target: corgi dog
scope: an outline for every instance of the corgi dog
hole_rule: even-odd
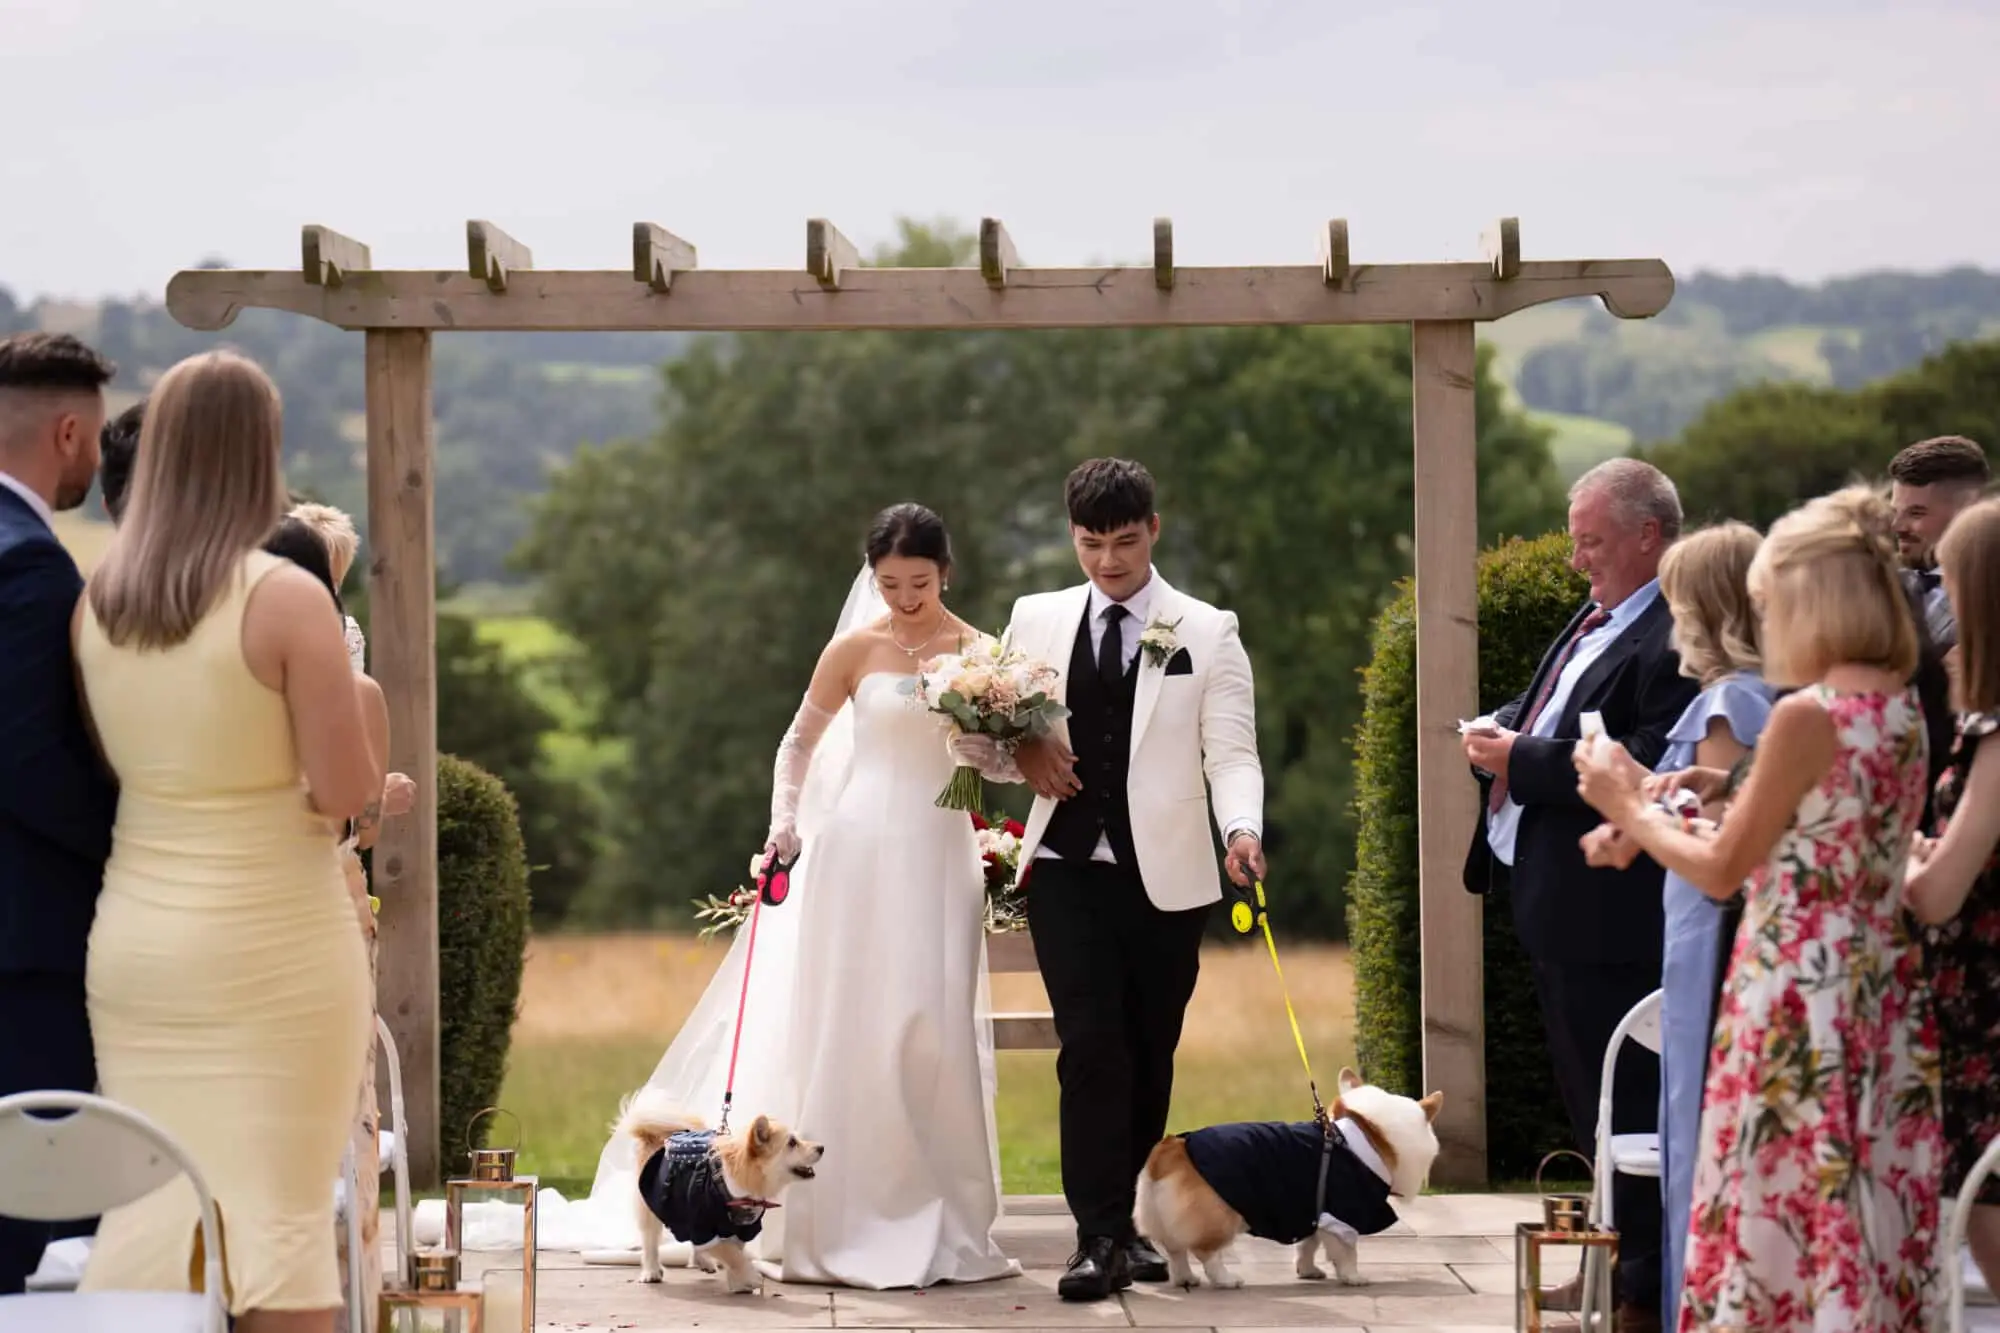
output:
[[[1211,1286],[1230,1290],[1244,1285],[1227,1260],[1234,1241],[1244,1233],[1296,1246],[1296,1272],[1301,1279],[1324,1279],[1316,1257],[1323,1246],[1341,1284],[1362,1286],[1355,1239],[1384,1231],[1398,1219],[1388,1199],[1420,1194],[1439,1148],[1432,1124],[1443,1100],[1439,1091],[1416,1101],[1365,1083],[1352,1069],[1340,1070],[1339,1095],[1329,1113],[1333,1134],[1323,1134],[1317,1124],[1254,1123],[1219,1126],[1165,1138],[1153,1148],[1137,1183],[1136,1220],[1140,1231],[1167,1257],[1169,1281],[1186,1289],[1199,1285],[1190,1260],[1198,1261]]]
[[[763,1216],[789,1184],[812,1179],[825,1147],[804,1140],[765,1114],[757,1116],[745,1132],[722,1134],[709,1130],[701,1119],[676,1109],[661,1090],[646,1087],[624,1100],[615,1132],[634,1139],[639,1168],[634,1208],[641,1241],[641,1282],[662,1281],[659,1248],[665,1231],[691,1246],[694,1264],[705,1272],[723,1272],[726,1290],[733,1294],[761,1291],[763,1284],[744,1247],[762,1231]]]

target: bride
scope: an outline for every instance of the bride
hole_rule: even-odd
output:
[[[944,522],[924,506],[901,503],[876,517],[865,543],[866,562],[776,758],[768,852],[799,856],[784,905],[762,909],[751,957],[751,931],[742,930],[648,1083],[713,1124],[722,1104],[740,998],[744,1009],[732,1104],[740,1120],[768,1112],[828,1147],[814,1181],[790,1189],[753,1248],[767,1274],[780,1280],[882,1289],[995,1279],[1020,1272],[991,1238],[1001,1199],[993,1100],[996,1082],[985,967],[983,879],[970,820],[933,804],[954,764],[934,719],[914,706],[902,688],[921,662],[953,650],[977,632],[942,605],[952,560]],[[546,1217],[544,1248],[637,1248],[630,1212],[636,1167],[629,1143],[615,1140],[605,1147],[590,1197]]]

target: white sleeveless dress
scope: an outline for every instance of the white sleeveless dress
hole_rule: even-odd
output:
[[[759,917],[734,1095],[733,1129],[766,1112],[827,1147],[815,1180],[790,1187],[753,1248],[770,1277],[879,1290],[987,1280],[1020,1272],[991,1238],[1002,1202],[992,1099],[996,1085],[985,967],[983,874],[969,818],[934,805],[954,766],[935,720],[904,695],[901,673],[864,675],[851,704],[852,756],[814,827],[802,826],[804,848],[787,901]],[[750,932],[745,926],[650,1082],[714,1124],[720,1109]],[[590,1198],[549,1211],[547,1249],[637,1246],[630,1215],[635,1166],[629,1143],[607,1144]]]

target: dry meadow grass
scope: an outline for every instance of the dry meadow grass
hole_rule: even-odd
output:
[[[699,996],[726,945],[675,934],[540,937],[531,945],[503,1103],[523,1118],[526,1167],[567,1192],[587,1187],[619,1098],[643,1081]],[[1307,1118],[1311,1105],[1269,958],[1260,945],[1215,943],[1205,948],[1201,981],[1186,1020],[1172,1124],[1178,1128],[1230,1120]],[[999,1127],[1005,1185],[1010,1192],[1055,1192],[1059,1187],[1053,1052],[1003,1052],[1000,1056]],[[1340,1065],[1353,1059],[1353,988],[1346,950],[1327,946],[1285,948],[1280,952],[1315,1072],[1327,1091]],[[1047,1004],[1038,976],[995,975],[994,1004],[1001,1011],[1040,1010]]]

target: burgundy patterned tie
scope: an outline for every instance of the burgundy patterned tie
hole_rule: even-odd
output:
[[[1541,687],[1526,715],[1518,720],[1517,733],[1528,735],[1548,702],[1560,677],[1581,639],[1608,622],[1610,614],[1601,607],[1593,607],[1580,623],[1544,676]],[[1507,796],[1507,779],[1504,770],[1496,775],[1490,789],[1488,805],[1488,814],[1497,813]]]

